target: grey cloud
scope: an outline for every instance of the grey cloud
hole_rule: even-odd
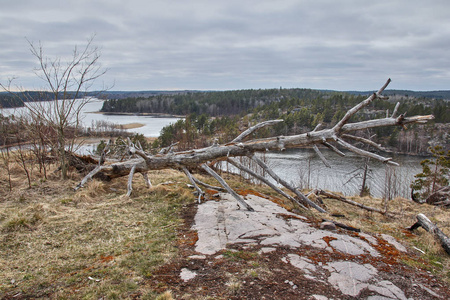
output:
[[[449,1],[389,1],[363,2],[355,0],[333,1],[206,1],[146,1],[132,0],[126,3],[122,1],[66,1],[45,0],[39,1],[15,1],[0,12],[0,71],[0,81],[15,69],[22,74],[34,66],[24,36],[34,41],[42,40],[49,54],[62,56],[70,52],[75,44],[82,45],[91,34],[96,33],[95,44],[102,48],[102,64],[110,69],[103,80],[116,82],[115,89],[216,89],[261,88],[282,86],[340,89],[375,89],[389,76],[394,78],[391,88],[428,89],[448,89],[450,61],[449,49],[450,21],[447,16],[450,6]],[[25,79],[32,83],[33,73]]]

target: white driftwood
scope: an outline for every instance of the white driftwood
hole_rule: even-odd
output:
[[[165,154],[169,153],[172,149],[174,147],[179,144],[179,142],[175,142],[177,143],[174,143],[170,145],[167,147],[161,149],[159,153],[160,154]]]
[[[258,152],[263,152],[280,149],[280,140],[286,148],[293,148],[315,144],[326,142],[335,142],[336,136],[335,132],[331,129],[326,129],[315,132],[312,132],[308,137],[306,133],[292,136],[282,136],[263,139],[253,140],[236,144],[232,143],[188,151],[170,153],[166,155],[147,155],[139,151],[134,152],[144,158],[139,161],[136,171],[141,172],[171,168],[178,169],[182,166],[196,167],[205,162],[228,157],[245,156],[249,153]],[[122,162],[101,166],[99,172],[101,171],[105,177],[111,179],[128,175],[131,168],[134,164],[131,160]],[[378,127],[398,125],[395,120],[389,118],[348,124],[355,130]],[[424,116],[410,118],[404,122],[412,123],[418,120],[431,120],[435,117],[431,116]],[[371,152],[363,151],[357,154],[363,155]],[[342,130],[350,131],[351,129],[344,126]],[[389,160],[382,157],[382,161]]]
[[[318,190],[314,190],[314,194],[318,195],[316,196],[322,195],[328,198],[334,199],[361,208],[369,211],[376,212],[382,214],[386,214],[386,212],[382,210],[364,205],[360,203],[351,200],[339,195],[329,192],[323,190],[317,189]]]
[[[196,190],[198,194],[198,203],[201,203],[201,199],[204,194],[204,192],[199,188],[194,179],[192,175],[186,167],[181,168],[186,175]]]
[[[450,238],[447,236],[433,223],[423,214],[419,214],[417,216],[416,215],[417,221],[414,225],[409,228],[411,231],[418,228],[418,227],[422,227],[427,231],[434,235],[435,238],[439,240],[446,253],[450,255]]]
[[[278,183],[282,185],[296,194],[296,195],[303,204],[308,205],[314,208],[320,212],[321,212],[325,213],[326,211],[315,203],[313,202],[295,188],[277,175],[260,159],[257,156],[253,155],[249,155],[249,157],[253,160],[262,168]]]
[[[132,192],[133,188],[132,190],[132,180],[136,169],[136,165],[134,165],[131,169],[129,175],[128,183],[127,188],[127,196],[130,196]]]
[[[232,189],[217,173],[206,164],[202,164],[201,167],[212,176],[229,192],[237,201],[249,211],[254,211],[254,210],[249,204],[245,202],[246,201]]]
[[[318,145],[313,145],[313,149],[322,161],[326,167],[331,168],[331,166],[323,154],[322,154],[317,146]]]
[[[322,144],[339,155],[343,157],[347,156],[344,154],[346,153],[344,153],[331,144],[330,144],[327,142],[322,142]]]
[[[100,171],[102,166],[106,160],[106,156],[109,152],[110,146],[112,144],[112,140],[110,140],[103,150],[98,161],[98,165],[84,177],[80,183],[74,188],[75,191],[84,186],[85,183],[89,180],[90,180]]]
[[[347,112],[341,120],[333,127],[334,131],[340,131],[343,127],[349,120],[350,118],[363,108],[367,106],[381,95],[381,94],[389,84],[391,81],[390,77],[385,84],[375,93],[370,96],[365,100],[360,103],[351,109],[347,111]]]
[[[332,128],[319,130],[319,125],[313,131],[297,135],[287,136],[277,136],[268,138],[243,141],[244,138],[260,128],[281,122],[281,120],[271,120],[256,125],[248,129],[231,142],[220,145],[216,143],[212,146],[200,149],[178,152],[173,152],[174,144],[162,150],[159,154],[153,155],[146,154],[139,145],[136,147],[130,144],[129,147],[130,153],[140,157],[126,161],[109,164],[99,165],[82,180],[76,189],[80,187],[95,176],[100,176],[108,180],[119,177],[130,175],[130,171],[141,173],[150,171],[170,168],[179,170],[185,168],[196,168],[200,166],[218,180],[236,199],[242,205],[248,209],[252,209],[245,201],[231,189],[221,177],[205,164],[211,161],[224,160],[230,157],[251,156],[261,166],[278,182],[295,193],[302,204],[306,206],[310,206],[321,212],[326,212],[323,208],[314,203],[286,182],[282,181],[276,174],[253,154],[257,152],[262,152],[307,146],[325,145],[340,155],[346,155],[331,144],[335,143],[359,155],[376,159],[389,164],[398,165],[388,158],[360,149],[344,141],[343,137],[351,138],[354,136],[344,135],[354,131],[378,127],[395,126],[403,126],[410,123],[423,123],[434,118],[432,115],[426,116],[416,116],[412,117],[396,116],[397,107],[391,117],[354,123],[347,123],[352,116],[378,98],[382,98],[381,94],[389,83],[390,79],[380,89],[365,100],[349,110],[341,120]],[[325,162],[323,155],[318,151],[319,156]],[[194,177],[193,181],[200,184]]]
[[[359,141],[363,143],[371,146],[377,149],[382,151],[386,151],[386,149],[380,144],[378,144],[368,139],[361,137],[351,135],[347,134],[343,134],[342,137],[344,138],[353,139],[351,140]]]
[[[301,208],[306,209],[306,207],[296,199],[292,197],[279,188],[271,182],[264,177],[254,172],[248,168],[236,161],[228,157],[227,162],[228,162],[238,168],[249,174],[255,178],[263,182],[270,187],[275,191],[286,198],[290,200],[291,202],[296,204],[300,206]]]
[[[223,188],[222,187],[214,186],[208,184],[201,181],[197,178],[193,176],[192,177],[192,178],[197,184],[202,186],[208,189],[212,189],[213,190],[225,192],[227,190]]]
[[[400,102],[397,102],[393,112],[391,116],[391,118],[394,118],[396,115],[398,111],[399,105],[400,107]]]
[[[391,164],[389,165],[399,166],[399,164],[391,161],[392,158],[386,158],[374,153],[363,150],[356,147],[348,143],[341,139],[337,138],[336,137],[336,142],[343,147],[361,156],[372,158],[373,158],[384,163]]]
[[[259,123],[249,128],[243,132],[237,137],[233,140],[230,142],[235,143],[242,141],[245,137],[246,137],[259,129],[267,126],[271,126],[281,122],[283,122],[283,120],[279,119],[277,120],[271,120]]]
[[[152,184],[148,176],[148,172],[142,172],[142,176],[144,177],[144,180],[146,184],[147,188],[151,188],[152,186]]]

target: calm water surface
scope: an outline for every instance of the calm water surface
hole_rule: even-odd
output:
[[[330,150],[326,149],[321,149],[331,166],[331,168],[326,167],[320,159],[312,149],[292,149],[282,152],[265,154],[267,162],[279,176],[298,187],[305,188],[318,188],[341,192],[345,195],[352,195],[359,194],[361,187],[365,159],[350,152],[345,152],[346,156],[342,157]],[[424,158],[414,156],[400,155],[392,156],[394,161],[401,165],[397,167],[393,166],[389,166],[374,160],[369,160],[368,169],[369,170],[366,185],[369,187],[371,195],[375,197],[382,197],[386,195],[385,186],[390,184],[392,188],[391,195],[392,197],[400,196],[408,199],[411,191],[409,187],[410,183],[414,180],[414,175],[421,171],[420,163]],[[388,154],[382,154],[385,156],[391,156]]]
[[[346,156],[342,157],[328,149],[320,149],[332,167],[327,168],[312,149],[290,149],[282,152],[270,152],[260,156],[277,175],[294,186],[303,189],[312,189],[316,188],[340,192],[347,196],[359,195],[361,189],[363,178],[365,159],[350,152],[345,152]],[[409,187],[415,175],[422,171],[420,163],[424,158],[420,157],[403,155],[392,156],[394,161],[400,164],[400,166],[389,166],[377,161],[369,160],[366,184],[370,191],[371,196],[379,198],[387,197],[391,199],[399,196],[409,199],[411,191]],[[240,173],[235,167],[223,162],[221,168],[227,171]],[[276,183],[270,176],[266,175],[266,178]],[[246,158],[240,162],[246,164]],[[382,155],[390,157],[387,153]],[[390,186],[390,190],[385,189]]]
[[[158,137],[162,128],[168,125],[176,122],[180,118],[164,118],[145,116],[121,115],[107,115],[96,113],[99,112],[103,104],[103,100],[94,99],[83,107],[82,114],[82,122],[86,127],[90,127],[98,121],[106,121],[111,123],[123,125],[133,123],[140,123],[144,125],[143,127],[131,129],[129,131],[142,134],[147,137]],[[26,112],[28,108],[22,107],[20,108],[2,109],[0,112],[4,115],[21,114]],[[41,103],[45,105],[46,101]]]
[[[327,168],[312,149],[290,149],[285,151],[268,153],[265,156],[267,163],[279,176],[298,187],[303,188],[318,188],[341,192],[346,195],[353,195],[358,194],[362,184],[362,178],[364,159],[350,152],[346,152],[346,156],[342,157],[327,149],[321,149],[332,167]],[[410,191],[409,185],[414,179],[414,175],[421,171],[420,161],[424,158],[413,156],[399,155],[393,157],[395,162],[400,163],[399,167],[386,166],[385,164],[373,160],[369,160],[369,170],[367,184],[373,197],[383,197],[386,193],[385,189],[388,181],[393,190],[392,196],[401,196],[409,199]],[[143,127],[132,129],[128,131],[140,133],[147,137],[158,137],[163,127],[176,122],[179,118],[158,118],[146,116],[105,115],[96,113],[102,108],[103,100],[94,100],[83,108],[83,125],[90,126],[97,121],[105,121],[117,124],[142,123]],[[4,109],[0,111],[5,115],[22,113],[26,108]],[[88,143],[80,151],[89,152],[97,145]],[[387,153],[382,155],[389,156]]]

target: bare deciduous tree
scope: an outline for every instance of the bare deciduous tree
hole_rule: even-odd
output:
[[[76,46],[71,54],[66,58],[57,57],[53,58],[46,55],[42,43],[36,44],[28,40],[31,52],[38,62],[38,66],[35,70],[36,75],[44,81],[45,86],[44,90],[52,95],[51,101],[40,101],[41,99],[31,99],[26,92],[21,93],[27,98],[26,106],[34,123],[40,125],[34,128],[38,130],[46,127],[46,132],[40,131],[37,136],[41,135],[41,141],[45,140],[58,156],[62,180],[67,178],[68,165],[66,151],[73,151],[81,126],[81,111],[91,98],[86,95],[96,80],[106,72],[99,63],[100,55],[100,49],[93,45],[94,36],[87,41],[85,46],[80,49]],[[10,91],[10,86],[2,85],[3,89]]]

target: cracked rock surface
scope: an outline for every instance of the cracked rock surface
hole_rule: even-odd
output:
[[[252,195],[246,196],[246,200],[256,211],[250,212],[244,209],[238,209],[235,200],[227,194],[221,194],[221,201],[209,201],[199,205],[192,229],[197,231],[198,239],[195,245],[195,252],[200,255],[213,256],[231,247],[241,246],[245,249],[249,247],[259,247],[258,253],[293,267],[307,280],[313,281],[335,291],[345,299],[414,299],[408,296],[413,294],[411,289],[399,286],[398,280],[389,280],[390,276],[386,269],[385,248],[402,253],[407,254],[407,248],[390,235],[372,235],[367,233],[353,234],[340,230],[336,231],[323,230],[303,217],[289,212],[276,204],[266,199]],[[300,299],[332,299],[327,296],[315,293]],[[428,287],[421,290],[430,289],[430,299],[441,299],[440,295]],[[311,249],[317,256],[303,255],[304,249]],[[278,249],[282,249],[287,254],[281,257],[274,256]],[[298,282],[286,280],[292,286],[298,287]]]

